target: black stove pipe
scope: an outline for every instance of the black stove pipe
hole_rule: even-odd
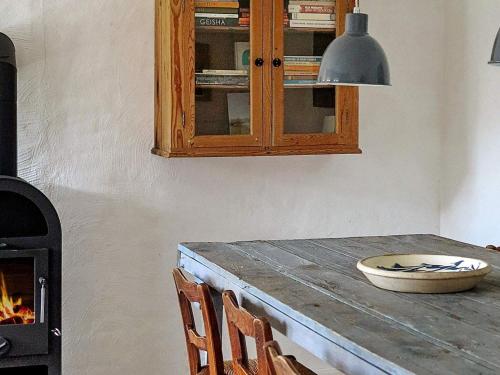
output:
[[[17,72],[15,54],[15,48],[11,39],[4,34],[0,32],[0,175],[4,175],[17,177]]]

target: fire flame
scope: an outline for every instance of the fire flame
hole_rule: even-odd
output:
[[[22,302],[22,298],[17,298],[16,300],[11,296],[9,295],[5,280],[4,274],[0,272],[0,290],[1,294],[0,305],[0,325],[17,324],[30,324],[34,323],[35,319],[35,314],[30,308],[23,306]]]

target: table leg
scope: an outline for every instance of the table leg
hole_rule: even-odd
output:
[[[222,336],[223,310],[223,306],[222,293],[211,287],[210,286],[210,291],[214,306],[215,311],[220,335]]]

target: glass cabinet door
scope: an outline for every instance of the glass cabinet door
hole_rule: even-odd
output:
[[[192,33],[188,56],[194,59],[194,63],[186,62],[190,67],[187,73],[191,88],[188,92],[187,103],[194,103],[185,108],[188,125],[188,141],[190,147],[262,146],[262,111],[258,111],[262,103],[263,58],[262,49],[261,0],[240,0],[212,1],[188,0],[191,6],[188,13],[190,24],[188,28]]]
[[[275,0],[273,75],[273,139],[274,145],[281,146],[308,145],[329,145],[338,143],[338,132],[336,110],[336,87],[317,84],[317,78],[323,53],[327,47],[336,37],[336,0],[324,0],[320,2],[280,0]]]

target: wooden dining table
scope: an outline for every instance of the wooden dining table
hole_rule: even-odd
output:
[[[500,253],[483,248],[433,235],[404,235],[371,237],[219,243],[184,243],[179,245],[178,264],[197,279],[208,284],[211,288],[220,323],[222,319],[221,291],[231,289],[237,294],[245,308],[255,314],[268,317],[274,328],[314,355],[347,374],[451,374],[500,374]],[[371,284],[355,266],[361,258],[388,253],[441,254],[476,258],[486,261],[492,266],[492,272],[475,288],[467,292],[452,294],[416,294],[398,293],[379,289]]]

